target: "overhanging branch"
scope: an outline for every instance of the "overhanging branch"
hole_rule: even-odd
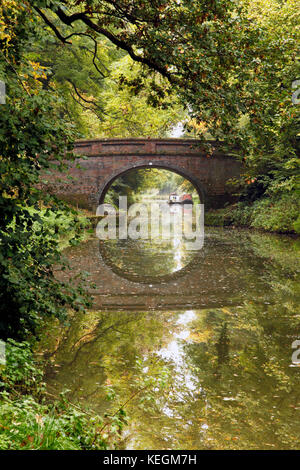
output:
[[[54,32],[58,39],[64,43],[71,44],[72,44],[71,42],[67,41],[67,38],[64,38],[57,28],[38,7],[34,7],[34,8],[44,21]]]
[[[68,15],[60,8],[54,8],[53,6],[53,11],[63,23],[71,27],[73,23],[77,21],[81,21],[87,26],[98,33],[104,36],[108,39],[115,45],[120,48],[126,51],[134,61],[141,63],[145,65],[158,72],[165,77],[171,82],[175,82],[175,77],[172,76],[165,67],[157,63],[146,57],[141,56],[137,54],[133,49],[131,45],[124,40],[122,40],[106,29],[95,23],[84,13],[76,13]]]

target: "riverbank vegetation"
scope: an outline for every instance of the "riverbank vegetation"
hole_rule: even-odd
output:
[[[206,225],[219,226],[239,226],[252,228],[270,232],[285,233],[300,233],[300,198],[296,192],[291,194],[284,194],[279,197],[264,197],[250,204],[244,201],[239,202],[221,209],[213,211],[209,211],[205,213],[205,221]]]
[[[89,0],[52,1],[38,0],[3,0],[0,6],[0,80],[6,84],[5,102],[0,105],[0,170],[1,176],[0,219],[0,337],[8,341],[8,366],[1,373],[1,447],[6,448],[88,448],[105,446],[95,427],[80,411],[65,406],[64,401],[46,402],[42,390],[34,388],[40,373],[34,366],[25,341],[34,337],[44,320],[54,317],[64,322],[70,309],[81,313],[90,305],[82,283],[74,287],[55,278],[53,266],[65,267],[61,256],[62,238],[75,245],[81,239],[83,222],[74,209],[42,190],[40,185],[57,162],[63,172],[67,162],[74,161],[74,140],[84,137],[168,137],[179,123],[183,126],[183,136],[221,140],[226,150],[244,162],[246,170],[235,186],[241,202],[232,209],[225,209],[217,215],[230,223],[256,227],[279,232],[299,231],[298,203],[299,193],[299,104],[292,100],[293,84],[300,76],[298,51],[299,35],[299,0],[248,0],[223,2],[147,0],[141,2]],[[210,158],[212,148],[208,142],[206,158]],[[18,377],[19,358],[23,363]],[[90,430],[83,431],[88,421]]]
[[[109,448],[113,449],[120,446],[122,428],[126,423],[126,412],[121,408],[112,416],[107,415],[104,419],[84,408],[69,402],[64,393],[56,396],[47,392],[43,378],[44,374],[41,362],[37,363],[31,350],[31,345],[27,342],[17,342],[13,340],[7,340],[7,364],[1,374],[0,411],[0,449],[5,450],[102,450]]]

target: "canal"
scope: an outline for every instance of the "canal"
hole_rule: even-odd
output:
[[[94,306],[86,313],[72,314],[67,325],[50,324],[42,341],[49,363],[47,370],[47,385],[49,392],[57,394],[66,389],[69,400],[102,414],[112,414],[123,405],[128,417],[128,424],[123,429],[121,447],[125,449],[291,449],[299,447],[300,429],[300,371],[294,342],[300,337],[299,284],[299,242],[287,236],[263,234],[243,230],[206,228],[203,248],[188,252],[181,240],[109,240],[101,241],[95,237],[64,251],[72,267],[69,272],[57,274],[62,278],[76,279],[76,274],[89,272],[87,291]]]

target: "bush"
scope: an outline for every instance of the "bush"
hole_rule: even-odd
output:
[[[297,219],[293,224],[293,227],[296,233],[300,234],[300,214]]]
[[[256,201],[251,204],[245,202],[241,202],[216,211],[210,211],[205,214],[205,223],[208,225],[225,226],[230,225],[245,226],[272,232],[285,233],[300,233],[300,203],[298,195],[294,192],[289,194],[284,194],[280,197],[265,197]]]
[[[273,232],[289,233],[295,231],[295,223],[300,211],[300,202],[296,193],[282,195],[280,198],[265,198],[254,203],[251,210],[251,226],[255,228],[261,228],[261,229]]]

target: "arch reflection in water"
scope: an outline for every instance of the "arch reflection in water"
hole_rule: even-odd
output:
[[[170,207],[165,202],[161,218],[141,220],[141,223],[149,224],[149,235],[151,232],[151,239],[140,238],[136,240],[128,240],[116,239],[100,240],[99,247],[101,258],[106,265],[116,274],[121,277],[130,281],[149,284],[158,284],[164,282],[173,281],[183,276],[192,270],[197,266],[199,267],[204,255],[201,250],[189,250],[184,236],[187,218],[183,218],[188,214],[189,225],[192,220],[191,214],[192,212],[192,206],[185,206],[175,205]],[[166,232],[164,229],[164,215],[167,214],[167,218],[171,223],[167,237],[165,237]],[[192,232],[191,226],[189,227],[190,233]]]
[[[130,281],[145,284],[157,284],[170,282],[182,277],[196,269],[204,258],[204,254],[201,250],[197,252],[186,251],[182,242],[176,238],[172,240],[162,243],[160,249],[153,249],[153,243],[149,240],[132,241],[128,240],[100,240],[99,245],[99,250],[102,261],[116,274],[121,277]]]
[[[125,308],[131,311],[151,309],[172,309],[177,311],[183,309],[216,307],[225,304],[240,303],[252,293],[265,292],[264,280],[258,275],[261,271],[261,264],[246,247],[247,235],[232,235],[231,231],[221,233],[217,230],[207,229],[204,247],[198,252],[180,252],[170,244],[166,247],[149,242],[145,251],[145,241],[120,240],[103,242],[99,251],[99,240],[95,238],[82,243],[79,247],[70,247],[65,252],[70,264],[70,269],[56,274],[62,280],[74,280],[83,271],[90,273],[87,287],[94,308],[112,311]]]

